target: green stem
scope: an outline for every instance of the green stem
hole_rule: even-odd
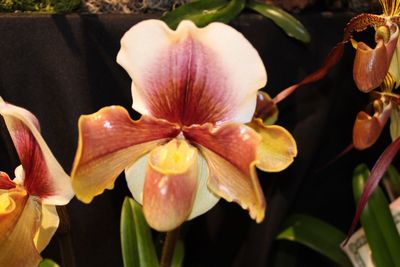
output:
[[[172,262],[173,256],[175,251],[175,247],[178,240],[179,239],[180,227],[177,228],[177,229],[167,232],[164,245],[163,247],[160,265],[160,267],[170,267]]]

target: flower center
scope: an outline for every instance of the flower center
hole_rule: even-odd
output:
[[[11,204],[10,198],[8,193],[6,192],[2,193],[1,192],[0,199],[0,214],[1,214],[7,211],[9,207]]]
[[[163,173],[181,173],[186,171],[197,158],[197,149],[189,144],[186,140],[178,139],[174,139],[165,145],[156,148],[151,152],[150,159],[151,157],[150,163],[152,167]]]

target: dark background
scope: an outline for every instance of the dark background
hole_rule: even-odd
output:
[[[352,151],[329,166],[322,168],[351,142],[351,133],[355,115],[368,103],[368,96],[357,91],[352,80],[353,49],[348,45],[342,60],[325,79],[312,85],[303,87],[279,105],[280,115],[278,122],[292,133],[297,141],[299,154],[293,165],[282,173],[271,174],[259,172],[259,177],[269,205],[264,223],[257,224],[249,218],[248,213],[235,204],[228,203],[223,200],[208,213],[186,224],[184,231],[186,254],[185,266],[288,266],[281,264],[282,246],[289,247],[296,260],[295,266],[329,266],[329,262],[315,253],[298,245],[284,245],[285,241],[274,242],[274,238],[288,214],[296,212],[307,213],[328,221],[344,231],[349,227],[354,211],[351,184],[352,171],[358,163],[365,162],[371,167],[390,140],[387,129],[373,148],[365,151]],[[138,21],[159,15],[55,15],[14,15],[0,15],[0,94],[6,101],[27,108],[36,115],[41,123],[42,133],[49,146],[66,171],[70,172],[77,142],[77,121],[80,115],[92,113],[104,106],[118,104],[130,109],[131,103],[129,75],[115,62],[121,36]],[[266,66],[269,78],[266,90],[272,96],[318,68],[332,47],[341,39],[344,25],[354,15],[350,13],[333,13],[315,14],[310,13],[298,17],[310,32],[313,40],[307,46],[288,37],[269,20],[255,14],[243,14],[231,24],[244,34],[259,52]],[[119,223],[120,209],[124,196],[130,194],[122,175],[117,181],[114,189],[96,197],[90,205],[85,205],[74,199],[68,206],[71,222],[71,235],[77,266],[122,266],[119,236]],[[0,147],[0,169],[12,174],[19,162],[6,131],[3,125]],[[42,255],[61,262],[56,236]],[[132,110],[132,117],[139,118]]]

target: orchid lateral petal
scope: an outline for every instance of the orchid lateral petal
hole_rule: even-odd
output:
[[[180,23],[176,31],[170,30],[164,22],[156,20],[146,20],[132,27],[124,36],[121,41],[121,49],[117,57],[117,62],[124,67],[133,80],[132,85],[133,109],[144,115],[149,115],[185,125],[200,124],[208,122],[214,123],[226,121],[249,122],[255,110],[257,90],[265,86],[267,79],[266,71],[258,53],[250,43],[240,33],[229,26],[221,23],[212,23],[203,28],[197,28],[191,21],[184,21]]]
[[[216,128],[209,124],[201,125],[195,125],[190,127],[184,128],[184,135],[190,140],[199,145],[200,150],[207,161],[209,170],[209,176],[208,187],[212,192],[230,202],[232,201],[236,202],[244,209],[248,209],[251,217],[258,222],[262,221],[265,215],[265,199],[256,174],[255,167],[257,160],[257,148],[261,141],[261,137],[254,131],[250,128],[244,125],[235,123],[227,123]]]
[[[184,140],[174,139],[163,146],[159,146],[152,150],[149,155],[148,166],[146,174],[143,192],[143,210],[146,220],[151,227],[159,231],[170,231],[176,228],[187,220],[191,211],[197,187],[197,162],[198,152],[196,148],[190,145]]]
[[[191,212],[188,218],[189,220],[203,214],[209,210],[216,205],[220,198],[210,191],[207,185],[208,179],[208,170],[207,163],[203,156],[199,153],[197,163],[198,168],[197,179],[198,182],[197,189]],[[144,182],[147,168],[148,160],[148,154],[139,159],[133,164],[125,170],[125,174],[128,186],[131,193],[134,198],[139,204],[143,204],[143,194]]]
[[[30,195],[39,196],[44,204],[64,205],[68,203],[74,194],[69,177],[64,171],[51,152],[49,148],[41,136],[38,122],[34,115],[25,109],[6,103],[0,97],[0,113],[3,117],[15,146],[24,171],[24,177],[17,177],[17,180],[23,181],[23,185]]]
[[[365,149],[371,146],[376,142],[380,135],[384,127],[390,116],[392,104],[387,104],[389,105],[384,106],[383,110],[379,112],[377,110],[373,116],[368,115],[367,113],[363,111],[359,112],[356,118],[353,128],[353,143],[355,148],[361,150]]]
[[[352,33],[355,32],[361,32],[365,30],[369,27],[375,27],[385,25],[386,21],[384,17],[378,15],[362,13],[352,18],[346,26],[344,30],[343,42],[349,42],[352,37]]]
[[[90,115],[81,116],[79,120],[79,136],[77,152],[75,158],[71,175],[73,187],[76,193],[78,199],[88,204],[96,196],[100,194],[106,189],[112,188],[115,180],[120,173],[126,168],[135,162],[139,157],[148,152],[156,146],[177,135],[179,131],[176,126],[165,121],[146,116],[142,116],[140,120],[134,121],[130,118],[128,112],[122,106],[109,106],[101,109],[97,112]]]
[[[10,178],[7,173],[3,172],[0,171],[0,190],[3,189],[11,189],[16,187],[16,185]]]
[[[400,138],[398,138],[387,147],[378,159],[375,164],[370,174],[366,183],[365,184],[364,189],[359,199],[357,206],[356,212],[346,239],[343,244],[346,244],[349,238],[354,232],[363,210],[368,200],[378,185],[384,174],[393,160],[397,154],[400,148]]]
[[[37,249],[39,253],[43,251],[44,248],[48,245],[55,233],[58,227],[60,221],[57,212],[56,207],[53,205],[42,205],[41,210],[41,214],[40,227],[37,232],[34,238],[34,242]]]
[[[260,169],[264,171],[271,172],[277,172],[281,171],[285,169],[292,163],[294,159],[297,155],[297,146],[295,141],[291,134],[287,130],[280,126],[274,125],[265,125],[261,119],[255,119],[247,125],[255,130],[262,138],[262,140],[257,149],[257,158],[259,162],[255,165]]]
[[[2,234],[0,238],[0,266],[18,267],[25,266],[37,266],[41,259],[33,241],[34,236],[40,225],[40,204],[36,197],[29,197],[25,194],[17,193],[14,190],[9,193],[9,201],[14,202],[15,208],[10,215],[3,218],[3,214],[0,213],[1,218],[0,223],[0,229],[3,229],[3,225],[8,224],[12,222],[12,228],[7,232],[1,232]],[[1,193],[2,198],[6,193]]]

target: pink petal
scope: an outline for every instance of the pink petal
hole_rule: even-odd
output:
[[[255,165],[257,161],[257,149],[261,141],[261,137],[254,131],[250,128],[244,125],[235,123],[228,123],[214,129],[210,124],[184,128],[184,134],[187,139],[199,145],[201,151],[208,163],[210,174],[208,185],[211,190],[217,195],[229,201],[235,201],[245,209],[248,209],[252,218],[259,222],[263,220],[265,213],[265,203],[264,196],[257,177],[255,169]]]
[[[133,108],[142,114],[149,115],[185,125],[230,121],[245,122],[250,121],[255,109],[257,91],[266,84],[266,72],[262,62],[257,52],[241,34],[229,26],[219,23],[213,23],[206,27],[199,29],[192,22],[186,21],[182,22],[175,31],[170,30],[165,23],[157,20],[149,20],[140,23],[131,28],[124,36],[121,41],[121,48],[116,61],[125,68],[133,80],[132,85]]]
[[[134,121],[130,118],[128,113],[123,107],[117,106],[106,107],[93,114],[82,116],[79,120],[79,137],[77,153],[75,157],[72,173],[72,183],[78,198],[84,202],[89,203],[95,196],[100,194],[106,189],[112,188],[115,180],[121,172],[135,162],[138,158],[146,153],[159,144],[163,143],[179,134],[180,130],[174,125],[165,121],[146,116],[142,116],[140,120]]]
[[[143,192],[143,211],[146,219],[150,226],[159,231],[169,231],[176,228],[188,219],[191,211],[197,187],[197,149],[189,145],[186,141],[174,139],[166,145],[155,148],[150,154],[149,159],[149,164],[146,175]]]
[[[6,103],[0,98],[0,113],[3,117],[15,146],[23,168],[24,177],[16,177],[23,181],[24,186],[30,195],[39,196],[45,204],[66,205],[74,194],[70,182],[70,178],[64,171],[53,155],[40,134],[38,122],[34,115],[25,109]]]

